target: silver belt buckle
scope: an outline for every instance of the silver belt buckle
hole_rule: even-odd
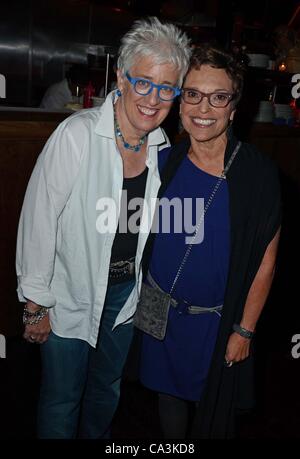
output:
[[[132,275],[133,273],[134,265],[134,261],[131,261],[125,260],[122,269],[124,269],[124,271],[127,275],[128,274]]]
[[[135,266],[135,260],[131,261],[132,262],[128,261],[127,264],[128,262],[128,270],[130,275],[133,275]]]

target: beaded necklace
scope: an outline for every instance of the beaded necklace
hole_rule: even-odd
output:
[[[127,149],[131,150],[135,152],[139,152],[142,146],[145,142],[147,137],[147,134],[145,135],[141,138],[140,139],[139,143],[135,145],[132,145],[125,141],[125,140],[119,126],[116,115],[115,106],[114,107],[114,116],[115,132],[116,136],[120,138],[122,141],[125,149]]]

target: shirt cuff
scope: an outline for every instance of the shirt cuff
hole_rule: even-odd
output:
[[[18,280],[17,294],[20,302],[27,302],[28,300],[32,301],[38,305],[46,307],[52,307],[56,305],[56,300],[54,296],[48,287],[46,287],[41,278],[37,278],[20,276]]]

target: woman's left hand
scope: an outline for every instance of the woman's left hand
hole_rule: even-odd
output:
[[[227,362],[227,366],[231,366],[234,362],[235,363],[245,360],[249,356],[250,350],[250,346],[251,340],[243,337],[238,334],[233,332],[229,338],[225,355],[225,362]]]

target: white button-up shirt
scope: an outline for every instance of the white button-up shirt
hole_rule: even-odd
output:
[[[58,336],[83,339],[95,348],[106,294],[111,251],[118,222],[117,217],[114,230],[101,234],[97,229],[96,221],[99,214],[97,203],[100,198],[113,198],[119,218],[120,199],[123,182],[123,162],[116,144],[114,128],[113,99],[115,93],[110,93],[102,106],[78,112],[62,122],[48,140],[38,159],[27,188],[19,223],[16,264],[18,280],[18,292],[19,300],[24,302],[29,299],[40,305],[51,308],[49,314],[52,329]],[[153,201],[161,184],[157,164],[157,155],[159,150],[169,145],[167,137],[161,129],[157,128],[149,134],[148,139],[146,164],[149,168],[145,192],[145,203],[141,220],[141,227],[148,227],[153,217]],[[140,263],[148,232],[140,230],[136,255],[136,284],[128,299],[116,319],[114,327],[131,319],[135,311],[142,278]]]

